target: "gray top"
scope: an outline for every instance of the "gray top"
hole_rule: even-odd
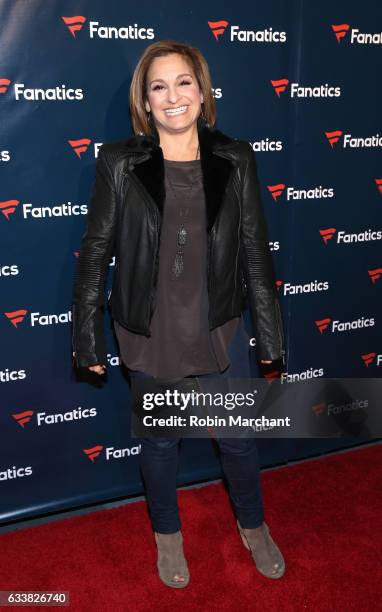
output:
[[[200,160],[184,161],[165,160],[165,187],[166,195],[162,222],[159,252],[159,265],[155,307],[150,328],[151,337],[131,332],[114,321],[122,361],[128,368],[143,371],[157,378],[175,379],[187,376],[222,371],[230,364],[226,349],[233,336],[240,317],[236,317],[211,331],[209,330],[208,313],[207,272],[206,264],[207,254],[207,242],[205,200]],[[185,229],[180,238],[185,243],[180,247],[178,232],[182,225]],[[176,260],[177,251],[182,255]]]

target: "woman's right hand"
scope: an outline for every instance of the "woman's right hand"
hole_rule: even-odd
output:
[[[106,369],[106,365],[105,365],[95,364],[97,365],[89,366],[88,365],[88,369],[100,375],[102,375],[105,373]]]

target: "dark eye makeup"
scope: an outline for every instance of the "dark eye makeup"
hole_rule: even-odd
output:
[[[153,91],[158,90],[164,87],[163,86],[163,85],[158,84],[153,87],[152,88]],[[189,81],[184,79],[179,83],[182,85],[189,85],[192,83]]]

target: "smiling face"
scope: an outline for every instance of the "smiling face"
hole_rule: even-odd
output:
[[[147,112],[151,111],[158,131],[164,130],[170,133],[176,133],[187,131],[197,120],[201,111],[201,104],[203,100],[203,95],[200,89],[193,70],[183,57],[178,54],[173,53],[166,56],[155,58],[151,64],[147,76],[147,99],[145,106]]]

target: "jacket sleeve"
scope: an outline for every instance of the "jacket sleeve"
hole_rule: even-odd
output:
[[[244,159],[242,186],[242,222],[241,227],[242,257],[250,310],[256,336],[256,354],[258,359],[269,360],[281,359],[285,366],[284,334],[279,301],[275,281],[275,276],[271,252],[269,245],[268,232],[264,214],[257,171],[257,165],[254,152],[250,144],[246,142],[243,143],[245,152]]]
[[[96,171],[88,211],[85,231],[81,240],[80,251],[75,270],[72,305],[72,345],[74,362],[77,367],[86,367],[92,365],[107,363],[107,354],[104,333],[104,289],[107,270],[114,244],[116,217],[116,196],[113,176],[108,163],[103,144],[99,150],[96,165]]]

